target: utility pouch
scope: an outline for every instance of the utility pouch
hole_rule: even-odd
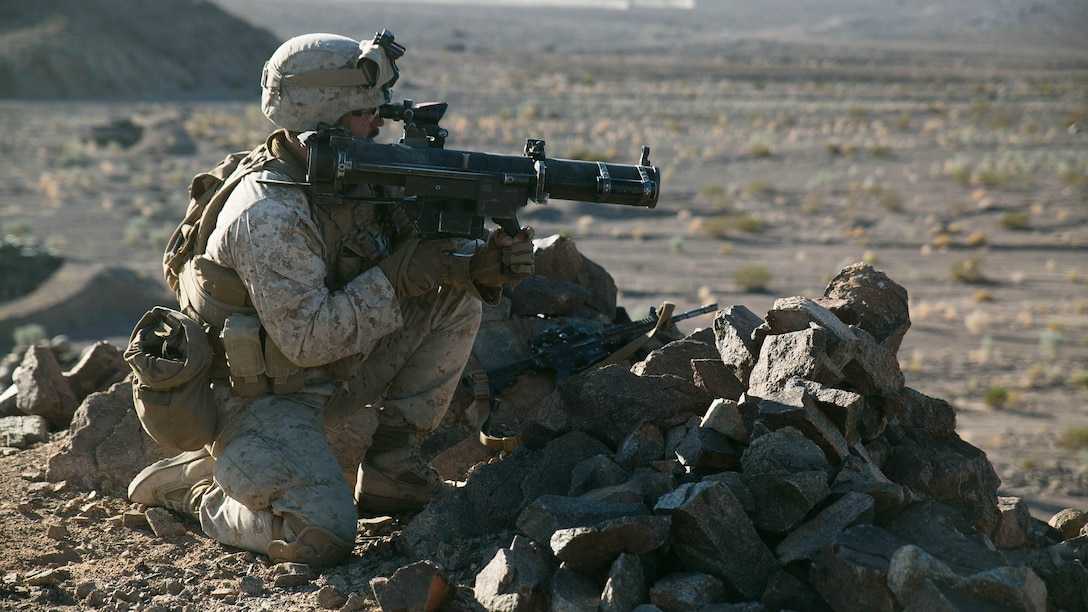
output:
[[[150,437],[163,446],[183,450],[197,450],[213,440],[216,426],[216,408],[208,375],[212,364],[213,351],[204,328],[197,322],[183,313],[157,305],[146,313],[135,326],[123,356],[134,373],[133,398],[136,411],[143,427]]]
[[[291,362],[271,340],[266,338],[264,348],[265,373],[271,384],[272,392],[278,394],[295,393],[303,390],[305,380],[305,372],[297,365]]]
[[[257,397],[268,393],[268,384],[261,338],[261,323],[258,316],[236,313],[226,317],[220,336],[224,347],[233,393],[238,396],[247,397]]]

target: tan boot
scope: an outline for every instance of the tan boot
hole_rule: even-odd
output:
[[[183,453],[175,457],[159,461],[142,470],[131,482],[128,488],[128,496],[131,501],[149,506],[160,506],[176,512],[196,517],[204,492],[212,483],[212,472],[215,461],[205,449]]]
[[[361,514],[368,516],[408,511],[419,511],[428,503],[446,492],[452,487],[445,483],[436,471],[422,460],[418,450],[425,434],[406,428],[379,426],[375,433],[373,442],[359,468],[355,494],[356,504]]]

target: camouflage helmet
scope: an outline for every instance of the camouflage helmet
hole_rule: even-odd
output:
[[[266,63],[262,75],[262,110],[266,117],[279,127],[296,133],[314,129],[321,123],[333,124],[347,112],[376,107],[391,100],[390,87],[400,74],[394,61],[403,53],[403,47],[393,43],[393,35],[386,30],[376,36],[374,40],[361,43],[348,37],[324,33],[307,34],[289,39],[278,48]]]

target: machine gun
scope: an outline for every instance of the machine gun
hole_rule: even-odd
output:
[[[448,105],[444,102],[418,105],[409,100],[380,106],[380,116],[404,122],[404,134],[399,144],[383,144],[351,136],[343,129],[326,127],[303,136],[309,150],[307,184],[315,191],[314,203],[352,201],[401,204],[423,239],[453,237],[486,238],[485,219],[489,218],[512,237],[521,229],[516,212],[530,201],[545,205],[550,198],[654,208],[660,195],[660,170],[649,162],[649,147],[643,146],[640,161],[634,165],[547,158],[543,139],[527,139],[523,156],[443,149],[448,132],[438,125]],[[360,184],[396,187],[403,193],[397,197],[353,198],[345,194],[346,188]]]
[[[673,323],[718,310],[716,302],[678,314],[672,314],[674,304],[665,302],[660,309],[651,309],[649,316],[632,322],[614,325],[595,332],[586,326],[568,325],[547,329],[529,340],[530,357],[489,369],[476,371],[463,376],[462,383],[471,388],[476,399],[480,425],[480,440],[485,446],[509,450],[521,442],[519,437],[497,437],[490,434],[490,412],[497,407],[497,394],[504,388],[515,382],[519,376],[527,372],[553,372],[557,380],[583,372],[597,365],[616,363],[629,357],[659,330]]]

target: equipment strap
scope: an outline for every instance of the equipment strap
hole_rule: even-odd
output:
[[[605,366],[618,363],[626,359],[632,355],[655,335],[662,328],[668,326],[675,308],[675,304],[665,301],[658,311],[658,319],[655,327],[650,330],[645,334],[641,335],[611,354],[610,356],[600,362],[599,366]]]
[[[472,391],[477,409],[477,421],[480,443],[488,448],[509,452],[522,444],[521,435],[507,436],[495,436],[489,433],[490,425],[491,404],[492,400],[487,376],[485,370],[480,369],[472,372],[468,378],[472,385]],[[493,400],[498,403],[498,397]]]

